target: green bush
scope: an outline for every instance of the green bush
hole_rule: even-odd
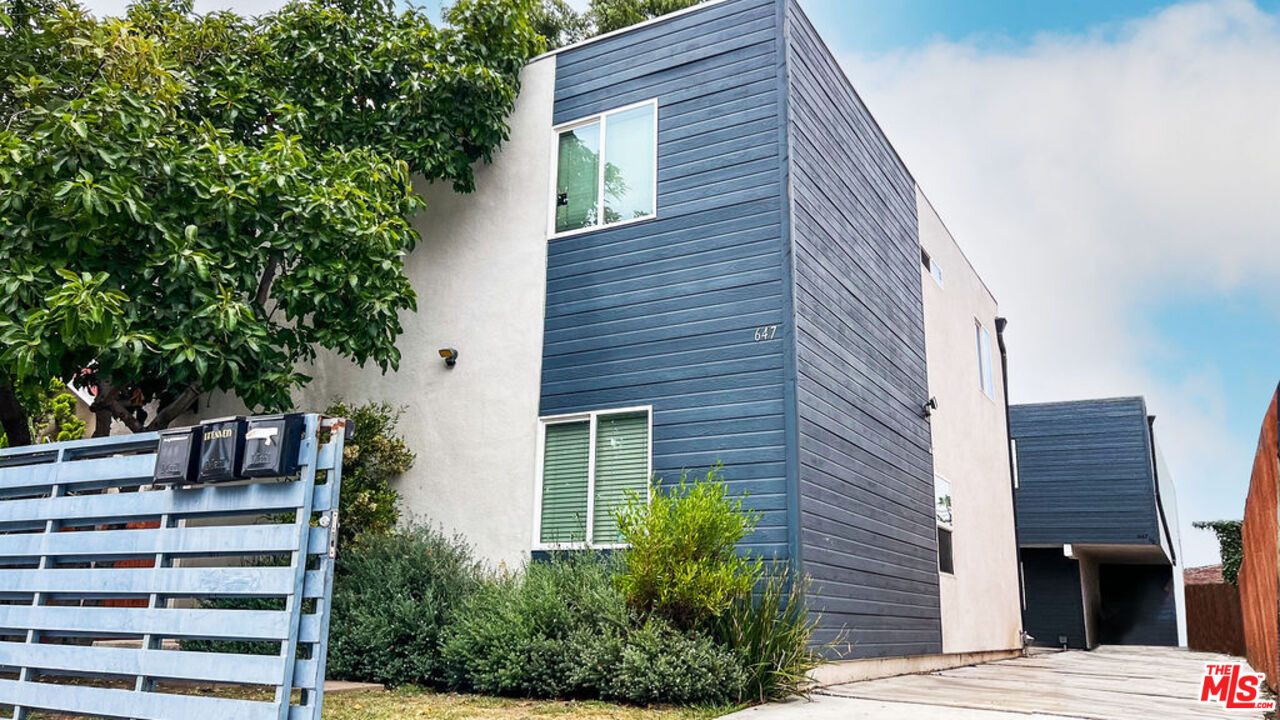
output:
[[[704,634],[677,631],[661,618],[653,617],[647,623],[630,631],[621,645],[615,670],[603,685],[604,697],[640,704],[721,705],[740,701],[749,675],[739,655]]]
[[[744,698],[763,702],[782,699],[803,693],[808,672],[822,663],[822,654],[810,646],[817,620],[810,616],[806,600],[809,579],[780,572],[769,574],[761,580],[755,593],[737,599],[729,609],[720,616],[715,624],[714,635],[725,646],[733,650],[744,662],[748,676],[745,683]],[[831,650],[838,650],[833,642]]]
[[[403,411],[387,403],[370,403],[352,406],[339,399],[325,411],[326,415],[349,418],[355,423],[355,437],[344,446],[340,511],[339,541],[344,545],[365,536],[385,535],[393,530],[399,519],[399,495],[391,487],[391,482],[412,467],[416,457],[396,430]]]
[[[669,493],[654,486],[648,498],[635,496],[617,513],[619,532],[630,548],[625,552],[625,566],[616,581],[628,604],[642,619],[656,614],[683,630],[693,629],[725,612],[737,599],[749,595],[763,572],[763,561],[742,556],[737,551],[737,544],[754,530],[760,516],[744,508],[742,498],[728,498],[719,466],[710,469],[706,476],[690,484],[687,472]]]
[[[613,561],[593,555],[565,556],[543,563],[533,563],[521,574],[490,578],[469,599],[456,620],[442,649],[450,687],[491,694],[539,697],[597,697],[600,679],[607,676],[608,648],[624,633],[628,618],[626,608],[612,583]]]
[[[330,678],[383,683],[392,686],[408,684],[438,685],[445,675],[440,653],[442,634],[456,612],[479,587],[479,571],[469,548],[461,540],[422,528],[366,537],[339,554],[336,570],[328,665]]]
[[[1242,521],[1236,520],[1220,520],[1218,521],[1198,521],[1193,523],[1193,527],[1197,529],[1207,529],[1213,531],[1219,543],[1224,581],[1234,585],[1238,583],[1238,577],[1243,558]]]

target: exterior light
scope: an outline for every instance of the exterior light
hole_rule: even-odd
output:
[[[456,365],[458,356],[459,354],[457,350],[452,348],[443,348],[438,351],[441,358],[443,358],[447,367],[452,368]]]

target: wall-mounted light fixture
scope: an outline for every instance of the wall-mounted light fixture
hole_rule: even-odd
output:
[[[927,418],[931,417],[934,411],[938,410],[939,404],[936,397],[931,397],[922,407],[922,417]]]
[[[441,358],[443,358],[447,367],[452,368],[456,365],[459,352],[453,348],[443,348],[438,351]]]

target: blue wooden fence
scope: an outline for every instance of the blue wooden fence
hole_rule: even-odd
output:
[[[347,425],[343,421],[307,414],[298,476],[250,483],[150,488],[159,436],[145,434],[0,450],[0,718],[23,720],[45,712],[90,717],[159,720],[319,720],[322,705],[343,443]],[[208,693],[211,684],[233,692]]]

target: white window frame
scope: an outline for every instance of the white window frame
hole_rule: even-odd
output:
[[[954,499],[952,483],[946,478],[939,474],[935,474],[934,480],[935,490],[934,494],[935,514],[935,522],[939,528],[950,530],[954,530]],[[937,517],[938,482],[945,483],[948,491],[948,497],[952,497],[952,505],[950,509],[952,515],[950,521],[945,522]]]
[[[599,418],[605,416],[646,413],[648,421],[647,435],[648,443],[646,482],[651,484],[653,473],[653,405],[615,408],[541,417],[538,423],[532,545],[533,552],[596,549],[621,549],[629,546],[625,543],[593,543],[595,509],[595,470],[597,429]],[[588,481],[587,488],[587,512],[584,542],[558,543],[542,543],[541,538],[541,525],[546,428],[550,425],[571,423],[584,421],[589,423]],[[651,494],[645,498],[651,501]]]
[[[647,100],[612,109],[555,126],[551,132],[550,209],[548,220],[548,237],[552,239],[567,237],[658,219],[658,121],[659,109],[657,97]],[[636,218],[632,218],[609,224],[603,224],[605,187],[607,123],[606,117],[640,108],[652,105],[653,111],[653,210],[651,214]],[[560,136],[565,132],[590,125],[599,122],[600,132],[600,160],[598,164],[597,197],[597,225],[560,232],[556,232],[556,214],[557,206]]]
[[[996,394],[996,382],[994,370],[991,335],[980,319],[974,318],[976,354],[978,358],[978,376],[980,389],[987,398],[994,401]],[[986,340],[985,347],[983,341],[984,336]],[[990,380],[988,387],[988,376]]]
[[[926,271],[935,282],[939,288],[944,288],[943,275],[941,267],[937,263],[933,255],[921,246],[922,262]]]

